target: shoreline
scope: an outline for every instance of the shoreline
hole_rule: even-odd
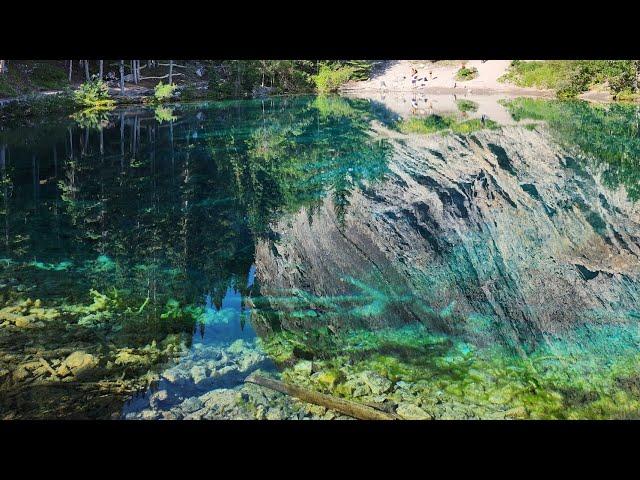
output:
[[[418,94],[447,95],[467,95],[490,96],[500,95],[518,97],[528,97],[555,98],[555,93],[550,90],[544,90],[521,88],[517,87],[502,89],[475,87],[470,88],[448,87],[425,87],[409,89],[403,89],[373,88],[369,87],[361,88],[356,88],[346,87],[339,90],[339,94],[353,94],[357,93],[370,94],[409,94],[413,93]]]
[[[564,101],[584,101],[589,103],[608,104],[624,104],[633,105],[639,103],[634,101],[616,100],[608,92],[586,92],[572,100],[557,99],[554,91],[514,87],[510,87],[502,89],[481,87],[424,87],[408,89],[375,88],[370,86],[362,87],[356,87],[348,84],[337,91],[336,95],[348,98],[370,98],[375,95],[383,98],[387,96],[451,96],[464,98],[468,97],[487,98],[497,97],[516,98],[520,97]],[[65,112],[70,109],[63,106],[64,100],[59,107],[52,106],[52,110],[35,115],[22,111],[9,113],[9,109],[16,105],[28,106],[49,98],[54,98],[66,95],[64,91],[46,91],[18,97],[0,99],[0,128],[4,129],[19,126],[35,117],[55,114],[59,110]],[[144,106],[153,106],[148,100],[153,97],[146,92],[127,92],[123,95],[115,95],[111,97],[115,104],[115,108],[124,108],[135,105]],[[248,100],[246,97],[222,99],[209,98],[205,95],[201,97],[185,99],[177,99],[161,104],[181,104],[185,103]],[[301,95],[296,93],[273,95],[265,98]],[[319,95],[310,91],[307,95]],[[9,115],[3,115],[6,111]],[[83,110],[78,107],[77,111]],[[14,126],[10,124],[16,122]]]

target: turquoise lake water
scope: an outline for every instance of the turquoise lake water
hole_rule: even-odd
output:
[[[38,119],[33,126],[0,131],[0,418],[107,418],[150,419],[217,418],[330,419],[344,416],[243,382],[253,372],[369,405],[404,418],[640,418],[640,261],[640,115],[637,107],[508,98],[495,105],[509,117],[509,123],[469,101],[462,108],[400,113],[382,102],[334,97],[284,97],[280,98],[128,108],[74,118]]]

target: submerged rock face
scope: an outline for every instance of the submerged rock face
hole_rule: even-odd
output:
[[[535,129],[512,126],[496,131],[483,131],[467,136],[404,136],[379,127],[379,134],[388,137],[396,150],[385,181],[351,193],[346,215],[341,217],[328,199],[313,212],[303,211],[275,225],[279,240],[258,242],[256,253],[256,272],[263,294],[272,305],[291,312],[281,320],[284,328],[295,329],[316,325],[377,327],[420,321],[439,331],[466,334],[478,340],[502,340],[517,346],[541,340],[545,335],[566,332],[581,324],[632,322],[637,316],[640,280],[640,207],[628,201],[624,191],[607,190],[594,172],[557,145],[542,126]]]

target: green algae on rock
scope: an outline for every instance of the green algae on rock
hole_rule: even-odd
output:
[[[453,341],[448,337],[430,334],[424,327],[410,326],[402,328],[377,331],[356,331],[340,336],[335,342],[334,357],[328,360],[301,361],[284,370],[283,377],[290,382],[365,403],[392,403],[401,409],[397,413],[404,417],[419,417],[418,412],[424,412],[424,418],[598,418],[639,418],[640,404],[638,397],[637,364],[640,358],[628,348],[620,350],[615,357],[602,356],[587,347],[579,358],[571,351],[562,353],[566,346],[560,341],[531,352],[524,359],[503,348],[490,347],[485,348],[474,347],[461,340]],[[598,331],[603,344],[610,341],[610,331]],[[270,346],[282,343],[272,339],[264,344],[268,354]],[[335,382],[338,371],[342,381]],[[310,363],[317,374],[311,375]]]

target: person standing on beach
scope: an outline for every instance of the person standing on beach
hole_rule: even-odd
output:
[[[416,85],[417,79],[417,74],[418,72],[416,68],[412,66],[411,69],[411,78],[412,78],[411,82],[413,87],[417,86]]]

